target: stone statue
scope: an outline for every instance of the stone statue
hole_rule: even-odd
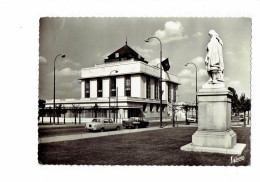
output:
[[[205,59],[205,63],[206,69],[210,78],[208,81],[209,84],[214,84],[222,82],[224,82],[224,69],[223,56],[222,49],[223,43],[219,36],[214,30],[210,30],[209,33],[209,35],[211,38],[207,46],[207,54]]]

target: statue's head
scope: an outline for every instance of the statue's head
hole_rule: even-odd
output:
[[[212,39],[212,36],[213,38],[214,36],[223,47],[223,42],[220,38],[218,34],[218,32],[217,34],[215,30],[211,30],[209,31],[209,35]]]
[[[219,36],[216,32],[215,30],[211,30],[210,29],[209,34],[210,37],[217,36],[218,37]]]

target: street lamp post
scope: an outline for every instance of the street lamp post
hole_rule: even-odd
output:
[[[196,70],[196,123],[198,123],[198,108],[197,95],[197,68],[196,64],[195,64],[191,62],[188,63],[184,65],[187,66],[189,64],[193,64],[195,66]]]
[[[54,95],[53,110],[53,122],[55,125],[55,63],[58,57],[61,56],[63,58],[65,58],[65,55],[61,54],[59,54],[55,57],[54,62],[54,88],[53,93],[54,91],[53,95]]]
[[[149,42],[149,40],[153,38],[157,39],[160,43],[160,76],[159,85],[159,89],[160,105],[160,128],[162,128],[162,63],[161,65],[162,61],[162,45],[160,39],[156,37],[149,37],[149,38],[145,40],[145,42]]]
[[[117,70],[113,70],[110,72],[109,79],[110,77],[109,84],[109,119],[110,117],[110,102],[111,92],[110,87],[111,89],[111,76],[112,72],[118,73],[118,71]]]

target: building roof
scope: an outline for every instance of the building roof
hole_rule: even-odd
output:
[[[108,58],[103,61],[106,63],[122,61],[126,60],[133,59],[136,61],[141,61],[145,63],[149,63],[148,62],[144,60],[145,59],[130,47],[127,45],[127,41],[126,40],[126,44],[122,47],[114,52],[108,56]]]

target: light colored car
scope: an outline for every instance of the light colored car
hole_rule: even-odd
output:
[[[187,121],[190,123],[196,123],[196,117],[194,116],[190,116],[192,117],[187,118]]]
[[[104,132],[106,130],[120,130],[120,124],[113,122],[113,120],[108,118],[94,118],[92,121],[85,124],[85,129],[93,131],[99,131]]]

